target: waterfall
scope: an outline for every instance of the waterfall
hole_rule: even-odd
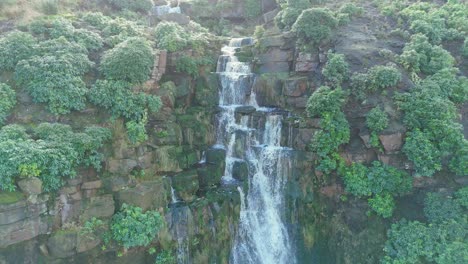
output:
[[[223,184],[237,184],[241,199],[241,207],[239,229],[235,239],[231,254],[230,263],[235,264],[292,264],[296,262],[287,228],[284,223],[285,213],[285,202],[284,191],[290,169],[290,149],[281,146],[281,135],[283,116],[272,109],[264,108],[258,106],[252,86],[253,75],[249,63],[239,62],[235,54],[236,50],[245,45],[251,45],[254,41],[250,38],[241,38],[231,40],[228,46],[223,47],[222,54],[219,58],[217,68],[221,84],[219,104],[221,111],[218,117],[217,138],[217,143],[215,147],[226,149],[226,165],[223,180]],[[242,161],[248,165],[248,190],[233,177],[233,165]],[[236,119],[236,109],[247,106],[252,107],[262,116],[262,122],[253,121],[251,115],[244,115]]]

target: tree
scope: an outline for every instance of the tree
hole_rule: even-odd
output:
[[[326,80],[333,84],[336,88],[337,87],[341,86],[342,82],[348,78],[349,70],[349,66],[346,60],[344,55],[342,54],[328,53],[328,60],[325,66],[322,71],[322,73]]]
[[[11,109],[15,106],[16,102],[16,95],[15,91],[11,89],[11,87],[6,84],[2,83],[0,83],[0,126],[2,126]]]
[[[326,8],[309,8],[311,9],[304,10],[298,18],[292,27],[292,30],[296,35],[301,43],[311,43],[316,46],[320,44],[324,41],[330,38],[332,31],[338,24],[338,20],[334,17],[333,12]]]
[[[141,83],[148,80],[150,74],[153,66],[154,60],[151,46],[144,38],[132,37],[121,43],[105,53],[102,59],[100,67],[101,71],[107,79],[126,81],[132,83]]]

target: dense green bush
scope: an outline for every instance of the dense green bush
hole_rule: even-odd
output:
[[[262,10],[262,6],[261,2],[254,0],[244,0],[244,6],[245,14],[247,18],[256,18],[260,15],[261,15]]]
[[[11,109],[15,106],[16,102],[16,95],[15,91],[11,89],[11,87],[6,84],[2,83],[0,83],[0,128],[4,123],[6,118],[9,114]]]
[[[301,44],[306,44],[311,43],[316,46],[320,44],[330,38],[333,29],[338,25],[338,21],[334,16],[333,12],[326,8],[312,8],[303,11],[296,21],[292,27],[292,31],[295,33]]]
[[[373,91],[382,90],[391,87],[395,87],[399,83],[401,79],[401,75],[399,71],[395,67],[391,66],[383,66],[380,65],[372,67],[368,72],[369,80],[369,85],[368,90]]]
[[[33,55],[34,47],[36,41],[33,36],[27,33],[17,31],[13,31],[0,38],[0,71],[9,71],[13,70],[18,62],[24,59],[28,58]]]
[[[324,113],[331,114],[335,113],[340,112],[341,108],[344,103],[346,98],[344,93],[341,88],[333,89],[333,90],[327,86],[321,86],[309,97],[306,108],[307,113],[309,117],[318,117],[323,116]]]
[[[117,7],[121,9],[126,9],[137,12],[146,13],[144,12],[149,12],[152,6],[152,1],[150,0],[107,0],[111,3]]]
[[[87,57],[86,50],[84,47],[70,43],[62,37],[61,38],[43,42],[36,50],[36,55],[26,60],[22,60],[16,67],[15,76],[17,83],[26,88],[33,98],[34,101],[40,103],[46,103],[49,110],[55,114],[66,114],[73,110],[81,110],[85,108],[87,88],[81,76],[88,71],[93,64]]]
[[[117,45],[112,49],[108,51],[103,55],[100,67],[100,69],[107,79],[127,81],[133,83],[142,83],[148,79],[153,67],[154,59],[151,46],[145,39],[136,37],[134,38],[130,38],[123,42]]]
[[[453,102],[457,104],[463,103],[468,101],[468,78],[464,77],[457,77],[458,69],[454,68],[445,68],[423,80],[421,84],[425,90],[434,90],[430,91],[442,97],[449,98]]]
[[[385,218],[391,217],[395,204],[393,196],[403,195],[409,192],[412,187],[412,179],[408,174],[391,166],[385,165],[378,161],[374,161],[371,167],[368,168],[362,164],[358,163],[354,163],[349,167],[341,168],[339,172],[343,178],[347,192],[360,197],[368,197],[368,201],[371,208],[378,214]]]
[[[354,3],[347,3],[340,7],[339,12],[340,13],[346,14],[350,16],[350,17],[355,16],[362,16],[362,15],[364,12],[364,8],[356,6]]]
[[[133,247],[149,245],[156,236],[165,223],[161,215],[156,211],[149,211],[143,212],[142,208],[137,207],[125,204],[123,204],[121,210],[112,217],[111,228],[112,238],[127,249]]]
[[[465,38],[465,40],[462,47],[462,54],[464,57],[468,57],[468,38]]]
[[[344,55],[342,54],[328,53],[328,60],[325,66],[322,71],[322,73],[326,80],[332,84],[336,87],[341,86],[342,82],[348,78],[349,72],[349,66],[346,60]]]
[[[388,125],[388,115],[378,107],[371,109],[366,118],[366,123],[369,129],[373,132],[379,133],[380,132],[385,129]]]
[[[411,37],[411,41],[404,46],[403,53],[399,56],[399,62],[407,69],[416,73],[433,74],[445,68],[451,68],[455,64],[455,60],[448,51],[444,50],[441,46],[434,46],[430,44],[426,36],[421,34],[416,34]]]
[[[300,9],[287,7],[279,12],[275,17],[275,23],[278,27],[279,28],[283,30],[289,30],[294,24],[299,16],[302,12],[302,10]]]
[[[436,172],[442,170],[441,154],[437,147],[431,142],[430,136],[426,133],[422,132],[418,129],[408,132],[406,138],[405,143],[403,147],[403,151],[407,156],[414,164],[417,175],[428,176],[432,176]]]
[[[158,49],[164,49],[170,52],[180,51],[188,46],[190,37],[188,33],[179,25],[173,22],[160,22],[156,27],[154,32],[157,45]]]
[[[440,223],[448,219],[453,219],[461,217],[463,213],[463,210],[460,204],[455,201],[450,197],[446,197],[439,193],[428,193],[425,200],[424,211],[426,217],[430,222],[435,223]]]
[[[147,122],[146,114],[141,120],[137,121],[131,120],[125,123],[126,128],[128,137],[128,138],[131,143],[136,145],[145,141],[149,138],[148,137],[146,133],[145,124],[146,126]]]
[[[16,178],[20,176],[37,176],[42,180],[45,191],[51,191],[58,190],[63,184],[65,178],[70,178],[76,175],[76,167],[80,165],[91,165],[100,170],[102,156],[97,150],[102,147],[104,142],[110,138],[110,130],[98,127],[94,127],[86,128],[84,132],[80,133],[74,133],[68,125],[43,123],[39,125],[34,131],[34,139],[24,131],[25,129],[17,125],[10,125],[3,127],[0,131],[0,170],[3,174],[0,178],[0,189],[13,191],[16,188],[14,183]],[[29,172],[34,172],[33,175],[25,175]]]

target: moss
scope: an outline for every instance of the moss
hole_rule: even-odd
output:
[[[15,203],[25,198],[23,193],[19,192],[13,192],[1,191],[0,194],[0,204],[10,204]]]

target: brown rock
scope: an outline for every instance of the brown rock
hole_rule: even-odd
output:
[[[102,187],[102,182],[101,180],[98,180],[94,181],[86,182],[82,184],[81,189],[85,190],[94,189],[98,189]]]
[[[306,95],[306,93],[308,89],[308,81],[306,77],[304,77],[300,78],[288,79],[284,81],[283,90],[283,94],[287,96],[294,97],[300,97],[304,95]]]
[[[296,57],[295,70],[297,72],[308,72],[313,71],[317,68],[319,64],[317,56],[309,53],[299,52],[297,59]]]
[[[387,154],[392,153],[394,153],[400,150],[403,144],[403,134],[399,132],[397,133],[385,135],[379,135],[379,138]]]
[[[24,179],[19,181],[18,184],[18,185],[23,192],[29,195],[36,195],[42,193],[42,182],[39,178],[35,177],[31,177],[31,178]]]

